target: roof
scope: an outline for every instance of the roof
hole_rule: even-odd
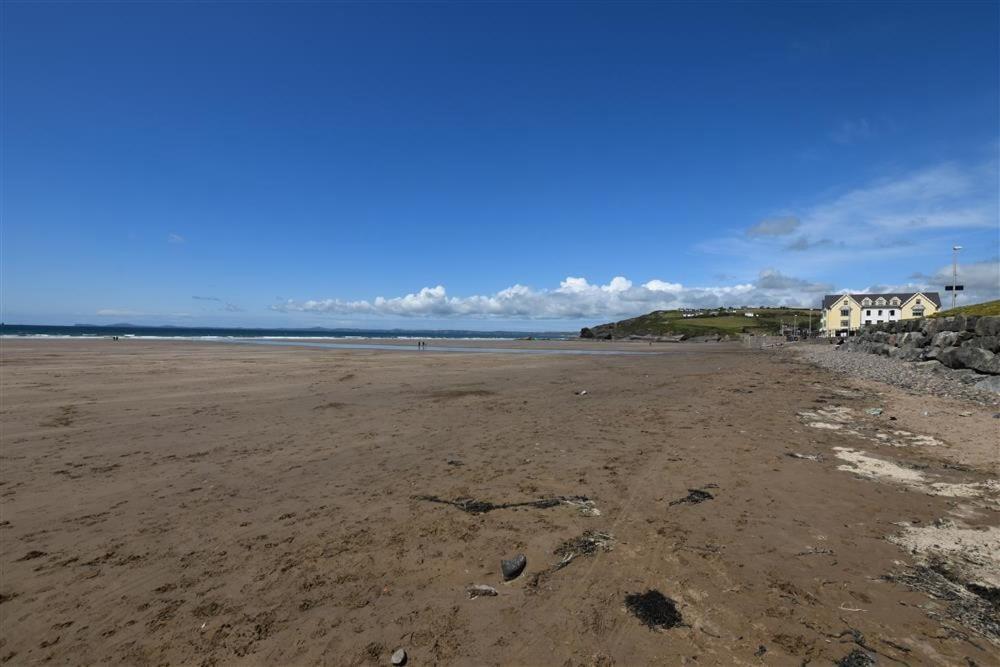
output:
[[[828,309],[843,297],[847,296],[859,303],[866,297],[874,300],[880,297],[884,297],[887,301],[894,297],[898,297],[903,304],[914,296],[919,294],[925,297],[940,309],[941,304],[940,295],[936,292],[922,292],[896,293],[869,293],[847,294],[834,294],[824,296],[822,307],[824,310]]]

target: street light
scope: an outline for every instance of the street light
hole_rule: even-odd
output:
[[[963,249],[961,245],[954,245],[952,249],[953,251],[953,280],[951,288],[952,294],[952,309],[956,308],[957,290],[957,255],[959,251]]]

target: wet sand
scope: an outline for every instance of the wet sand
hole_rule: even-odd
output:
[[[909,395],[888,386],[839,378],[780,351],[750,352],[733,345],[516,342],[512,347],[649,350],[665,353],[639,356],[473,354],[383,351],[169,342],[3,340],[1,360],[2,422],[0,461],[0,659],[12,665],[50,661],[66,664],[387,664],[394,648],[405,647],[412,665],[829,664],[859,650],[886,664],[999,664],[1000,640],[979,617],[963,619],[948,602],[906,585],[905,578],[933,559],[961,587],[978,581],[984,601],[1000,582],[996,564],[998,421],[987,408]],[[674,600],[681,622],[650,629],[626,607],[627,596],[654,590]],[[559,567],[567,540],[601,534],[601,545]],[[509,584],[501,581],[500,558],[526,554],[526,572]],[[478,513],[463,498],[497,504],[551,501]],[[465,588],[475,584],[494,586],[499,595],[469,599]],[[981,550],[947,551],[953,536]]]

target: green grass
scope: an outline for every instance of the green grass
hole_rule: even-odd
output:
[[[940,311],[930,317],[946,317],[955,315],[978,316],[1000,316],[1000,299],[986,302],[959,307],[944,311]]]
[[[782,321],[787,325],[792,325],[797,314],[799,326],[805,328],[809,321],[810,311],[805,309],[752,308],[736,313],[727,313],[690,318],[684,318],[681,311],[658,311],[612,324],[599,325],[592,328],[599,337],[604,333],[613,331],[615,337],[619,338],[631,335],[670,335],[685,334],[689,336],[716,335],[733,336],[744,332],[757,333],[774,333],[779,331]],[[812,314],[814,331],[819,326],[820,310],[813,310]],[[751,311],[759,316],[752,318],[744,317],[743,312]]]

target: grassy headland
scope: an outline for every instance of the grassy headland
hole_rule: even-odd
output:
[[[819,327],[820,311],[816,309],[781,308],[718,309],[714,310],[659,310],[637,317],[587,328],[581,331],[581,337],[606,338],[610,336],[617,338],[632,336],[664,336],[683,335],[689,337],[711,335],[734,336],[743,333],[777,334],[783,325],[793,325],[796,321],[800,328],[807,328],[811,313],[814,332]]]

